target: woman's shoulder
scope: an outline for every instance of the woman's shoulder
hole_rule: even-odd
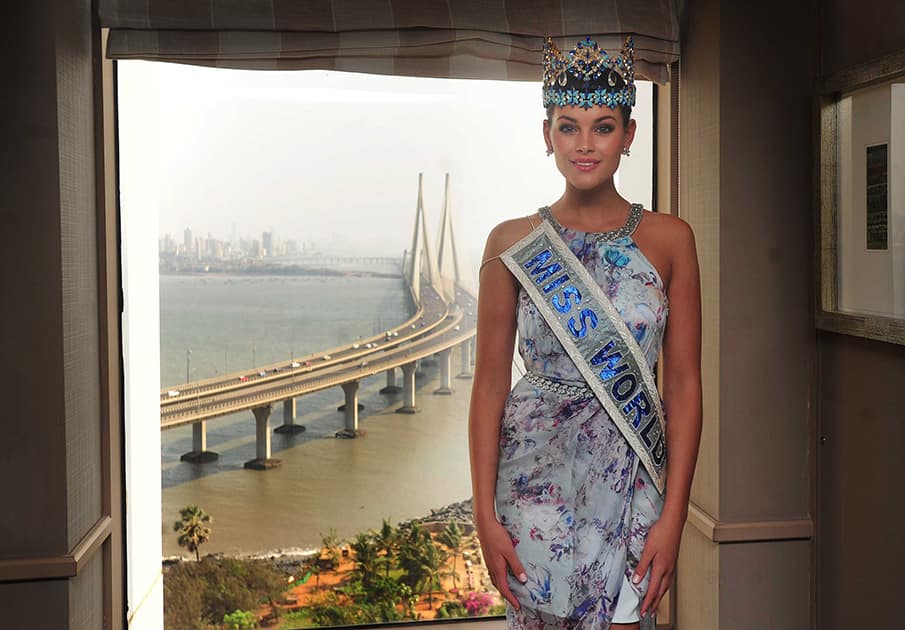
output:
[[[541,220],[540,214],[536,211],[531,214],[502,221],[492,228],[488,236],[486,249],[489,255],[496,256],[500,254],[529,233],[540,224]]]
[[[665,250],[671,250],[694,243],[694,236],[691,226],[683,218],[667,213],[655,212],[645,209],[642,218],[641,227],[651,240],[661,244]]]

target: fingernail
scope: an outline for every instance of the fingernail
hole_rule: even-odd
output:
[[[520,582],[525,583],[527,580],[528,579],[526,574],[523,572],[519,574],[518,578]]]
[[[632,578],[632,582],[635,584],[637,584],[640,582],[641,578],[641,577],[638,573],[634,574]]]

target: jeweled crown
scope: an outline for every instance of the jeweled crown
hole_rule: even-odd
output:
[[[565,55],[557,49],[552,37],[545,38],[544,51],[543,100],[544,108],[551,104],[580,106],[586,109],[599,105],[615,108],[621,105],[633,106],[635,102],[635,92],[633,61],[633,42],[631,36],[627,36],[619,56],[612,56],[598,47],[597,42],[590,39],[579,40],[576,46]]]

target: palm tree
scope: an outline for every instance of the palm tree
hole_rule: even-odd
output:
[[[458,590],[456,566],[457,562],[457,557],[461,551],[462,539],[462,532],[455,521],[451,521],[447,526],[438,536],[439,541],[449,549],[453,557],[452,575],[454,586]]]
[[[448,554],[434,543],[428,537],[428,541],[421,551],[421,561],[426,577],[429,593],[429,609],[432,609],[433,600],[432,598],[434,586],[439,586],[439,574],[448,556]]]
[[[179,521],[174,522],[174,531],[179,533],[178,544],[196,554],[196,561],[200,561],[199,547],[210,539],[211,531],[207,524],[212,523],[212,517],[207,514],[197,505],[189,505],[180,510],[181,517]]]
[[[376,574],[376,568],[378,557],[378,548],[370,534],[360,532],[350,546],[355,553],[355,570],[361,577],[362,581],[362,585],[366,588],[370,586],[372,577]]]
[[[413,524],[407,524],[398,531],[398,565],[403,571],[402,581],[414,589],[424,582],[426,575],[422,560],[424,545],[430,542],[430,533]]]
[[[374,533],[374,540],[379,549],[384,552],[383,560],[385,567],[385,574],[388,578],[394,554],[394,551],[397,545],[397,532],[388,519],[384,518],[380,531]]]

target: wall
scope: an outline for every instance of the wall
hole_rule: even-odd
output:
[[[817,622],[820,630],[840,630],[854,627],[885,628],[902,627],[901,597],[902,585],[900,567],[905,558],[905,539],[900,531],[905,518],[901,497],[905,474],[900,462],[905,461],[905,398],[905,347],[825,331],[817,334],[817,414],[819,435],[824,441],[818,451],[817,513],[818,517],[818,580]],[[905,52],[905,3],[873,0],[855,3],[827,0],[822,3],[821,72],[825,76],[885,55]]]
[[[704,427],[689,521],[683,536],[677,588],[677,629],[796,629],[808,626],[812,553],[810,506],[809,432],[814,336],[810,309],[811,201],[811,89],[818,70],[816,3],[753,3],[703,0],[688,3],[680,89],[680,214],[695,230],[702,276]]]
[[[0,518],[0,563],[5,581],[0,583],[0,603],[4,628],[98,628],[104,608],[104,582],[110,548],[109,529],[103,525],[104,502],[103,413],[96,221],[95,53],[90,1],[66,2],[48,0],[8,5],[2,41],[5,85],[2,103],[2,148],[0,228],[4,238],[0,252],[2,308],[0,312],[0,345],[3,349],[0,378],[4,384],[5,420],[0,426],[0,492],[6,508]],[[77,545],[94,530],[105,532],[97,538],[108,542],[81,555]],[[81,561],[73,568],[72,555]]]

